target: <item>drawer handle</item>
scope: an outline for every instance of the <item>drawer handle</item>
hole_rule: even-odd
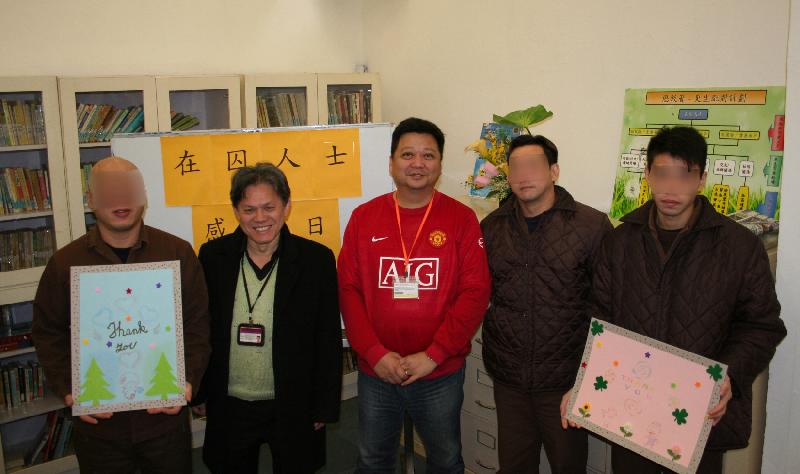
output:
[[[494,471],[498,470],[495,467],[483,464],[480,459],[476,458],[475,461],[479,466],[483,468],[489,470]]]
[[[496,410],[496,408],[495,406],[491,406],[484,403],[480,400],[474,400],[475,404],[482,408],[490,410]]]

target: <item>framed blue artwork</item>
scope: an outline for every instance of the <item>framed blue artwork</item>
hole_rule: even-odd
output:
[[[185,369],[183,339],[180,266],[178,261],[136,264],[71,267],[71,343],[73,416],[81,415],[185,405]]]

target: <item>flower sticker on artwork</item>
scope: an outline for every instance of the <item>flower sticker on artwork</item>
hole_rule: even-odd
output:
[[[628,438],[633,436],[632,428],[632,424],[630,422],[623,424],[620,428],[620,430],[623,434],[625,438]]]
[[[666,449],[668,454],[669,454],[672,459],[672,461],[678,461],[681,457],[681,448],[676,445],[671,448]]]
[[[583,418],[588,418],[592,415],[590,413],[591,407],[591,403],[587,402],[583,404],[584,405],[577,408],[579,412]]]
[[[593,320],[591,324],[591,328],[590,328],[592,336],[596,336],[603,333],[604,329],[603,324],[599,323],[597,320]]]
[[[688,416],[688,412],[684,409],[677,409],[677,408],[672,412],[672,416],[674,417],[676,423],[679,425],[685,424]]]
[[[723,369],[722,368],[719,364],[714,364],[716,365],[710,366],[708,367],[706,371],[714,381],[718,381],[722,379],[723,378],[722,373]]]
[[[595,390],[602,391],[607,389],[608,387],[608,381],[603,378],[605,377],[601,376],[597,376],[595,380],[594,386]]]

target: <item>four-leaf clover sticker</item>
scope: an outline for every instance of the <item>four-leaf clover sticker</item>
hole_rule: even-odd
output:
[[[596,390],[602,391],[607,389],[608,387],[608,381],[605,380],[603,376],[598,376],[597,378],[596,376],[596,381],[594,384],[595,391]]]
[[[688,416],[688,412],[684,409],[676,409],[672,412],[672,416],[675,418],[675,422],[679,425],[684,424],[686,423],[686,419]]]
[[[595,320],[593,320],[591,324],[591,332],[593,336],[596,336],[603,333],[604,329],[603,324],[602,324]]]
[[[719,364],[714,364],[716,365],[710,366],[708,367],[706,371],[714,381],[718,381],[722,379],[722,373],[723,369],[722,368]]]

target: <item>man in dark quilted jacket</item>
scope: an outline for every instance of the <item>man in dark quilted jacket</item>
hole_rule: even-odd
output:
[[[483,360],[493,380],[498,423],[498,452],[501,473],[538,473],[540,452],[543,444],[552,473],[586,473],[587,435],[585,431],[562,429],[558,412],[562,394],[573,385],[588,329],[592,260],[604,236],[612,227],[606,215],[578,202],[563,188],[555,185],[559,175],[558,150],[552,142],[543,136],[522,135],[510,142],[508,158],[508,180],[513,192],[508,200],[483,220],[482,226],[492,279],[491,303],[483,325]]]
[[[595,268],[593,286],[599,317],[638,333],[727,364],[730,368],[722,386],[720,403],[708,413],[714,424],[698,469],[700,473],[721,473],[724,450],[746,447],[751,428],[752,382],[766,368],[786,330],[783,323],[766,252],[759,238],[745,228],[719,213],[699,191],[705,190],[707,145],[701,134],[689,126],[662,129],[649,143],[645,176],[653,195],[651,200],[622,218],[622,223],[603,243]],[[612,464],[615,474],[661,472],[665,469],[620,446],[612,447]]]

